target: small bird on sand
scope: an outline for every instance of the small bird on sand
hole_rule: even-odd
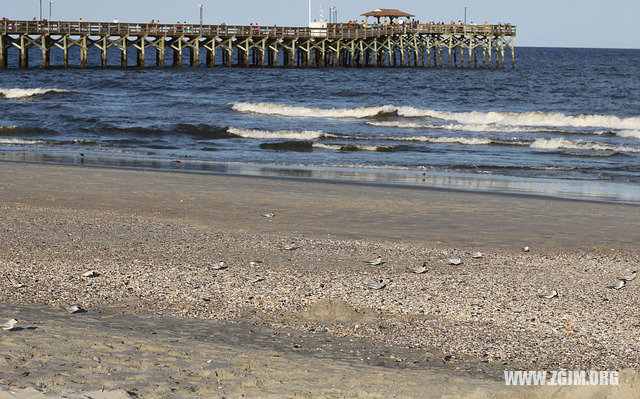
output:
[[[456,265],[454,266],[461,265],[463,263],[462,259],[458,258],[451,258],[453,259],[449,259],[448,262],[451,265]]]
[[[524,246],[523,248],[522,246],[522,251],[525,252],[530,252],[530,247],[528,246]]]
[[[1,326],[2,330],[9,331],[13,330],[18,322],[20,321],[14,318],[9,320],[6,323]]]
[[[375,260],[371,261],[364,261],[364,263],[369,264],[375,266],[383,265],[386,262],[382,261],[382,256],[378,256]]]
[[[612,289],[619,290],[625,287],[627,283],[626,280],[620,279],[615,284],[607,286],[607,288]]]
[[[635,280],[637,276],[637,271],[632,271],[631,274],[622,277],[618,277],[619,280],[624,280],[625,282],[629,282]]]
[[[283,249],[285,250],[292,251],[300,248],[295,241],[291,241],[291,243],[284,246]]]
[[[250,264],[250,266],[254,267],[259,265],[262,264],[262,261],[258,260],[254,260],[256,261],[252,261],[248,264]]]
[[[6,277],[13,288],[20,288],[24,287],[24,284],[20,283],[13,279],[8,276],[6,276]]]
[[[224,261],[221,261],[211,266],[212,269],[217,270],[223,270],[228,268]]]
[[[268,212],[270,213],[263,214],[260,216],[267,218],[273,218],[275,217],[275,213],[273,212]]]
[[[369,289],[376,290],[380,290],[384,289],[387,285],[389,281],[390,280],[384,279],[380,279],[368,285]]]
[[[99,273],[94,270],[92,270],[85,272],[82,276],[86,278],[92,278],[99,277],[100,275],[100,273]]]
[[[427,262],[424,262],[423,265],[416,268],[409,269],[410,272],[417,274],[423,274],[427,272],[428,271]]]
[[[255,283],[259,282],[264,281],[264,277],[263,277],[259,275],[255,275],[250,281],[251,283]]]
[[[65,308],[70,314],[84,313],[87,311],[84,309],[79,305],[72,305]]]
[[[539,298],[547,299],[551,299],[559,296],[559,294],[557,290],[552,290],[547,293],[541,294],[538,295]]]
[[[478,259],[485,257],[483,256],[485,255],[481,252],[471,252],[467,254],[469,254],[471,258]]]

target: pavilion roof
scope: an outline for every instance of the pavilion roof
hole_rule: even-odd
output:
[[[362,14],[362,16],[371,17],[413,17],[414,15],[401,11],[397,9],[378,9]]]

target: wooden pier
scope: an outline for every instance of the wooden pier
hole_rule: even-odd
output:
[[[0,21],[0,70],[12,65],[22,68],[29,68],[29,50],[41,51],[41,67],[69,67],[69,50],[78,47],[80,67],[108,67],[108,56],[119,55],[119,67],[138,66],[164,67],[170,60],[173,67],[183,67],[183,57],[187,52],[190,67],[200,67],[202,58],[207,67],[225,66],[258,67],[360,67],[505,68],[505,49],[511,54],[511,66],[515,67],[515,45],[516,27],[507,25],[417,24],[402,24],[376,27],[353,24],[330,24],[324,28],[171,24],[105,23],[100,22],[24,21]],[[51,65],[51,54],[55,51],[62,52],[61,65]],[[91,58],[101,60],[90,66],[90,52],[98,52],[100,56]],[[136,61],[128,59],[132,51]]]

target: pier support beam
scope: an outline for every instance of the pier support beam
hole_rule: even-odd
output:
[[[216,48],[217,43],[216,38],[212,39],[205,42],[204,47],[206,50],[206,64],[208,68],[215,68]]]
[[[159,67],[164,67],[165,61],[165,37],[161,37],[156,40],[156,66]]]
[[[134,43],[133,45],[136,50],[136,66],[139,67],[144,67],[145,65],[145,57],[146,41],[146,37],[138,37]]]
[[[50,66],[50,49],[51,51],[50,41],[48,35],[43,35],[41,38],[40,47],[42,54],[42,67],[45,68],[49,68]]]
[[[19,45],[18,47],[20,51],[20,56],[19,65],[21,69],[27,69],[29,65],[28,54],[29,45],[28,42],[28,37],[25,35],[21,35],[19,41]]]
[[[514,45],[512,40],[510,47],[511,46],[512,65],[512,69],[516,68],[515,67],[515,50]]]
[[[125,69],[128,65],[128,45],[127,40],[124,36],[116,42],[116,46],[121,50],[121,67]]]
[[[201,38],[198,37],[191,39],[187,44],[189,48],[190,63],[190,67],[194,68],[198,68],[199,66],[200,50],[200,39]]]
[[[82,36],[80,40],[79,39],[80,55],[80,66],[85,69],[88,65],[88,51],[87,40],[87,36]]]
[[[8,36],[6,36],[2,34],[0,34],[0,70],[3,69],[7,69],[8,67]]]
[[[53,46],[57,47],[61,49],[63,53],[63,66],[64,68],[68,68],[68,36],[66,35],[62,35],[59,39],[55,40],[52,39]]]
[[[104,36],[95,42],[93,44],[100,49],[101,53],[101,64],[102,68],[106,68],[107,66],[107,51],[110,46],[110,43],[108,37]]]
[[[173,51],[173,67],[182,67],[183,63],[183,41],[182,37],[178,37],[178,38],[173,39],[171,43],[171,47]]]

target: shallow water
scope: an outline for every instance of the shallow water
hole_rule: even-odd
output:
[[[146,167],[172,166],[170,160],[181,159],[185,168],[204,171],[229,167],[243,174],[265,174],[264,170],[278,170],[277,174],[323,176],[330,178],[438,186],[539,194],[640,203],[640,82],[640,50],[605,50],[518,48],[516,70],[368,69],[172,69],[97,69],[11,70],[0,73],[0,158],[75,162],[76,153],[84,153],[86,162]],[[98,51],[90,54],[90,65],[99,65]],[[39,53],[32,51],[31,66],[38,66]],[[60,53],[52,52],[52,65],[60,64]]]

